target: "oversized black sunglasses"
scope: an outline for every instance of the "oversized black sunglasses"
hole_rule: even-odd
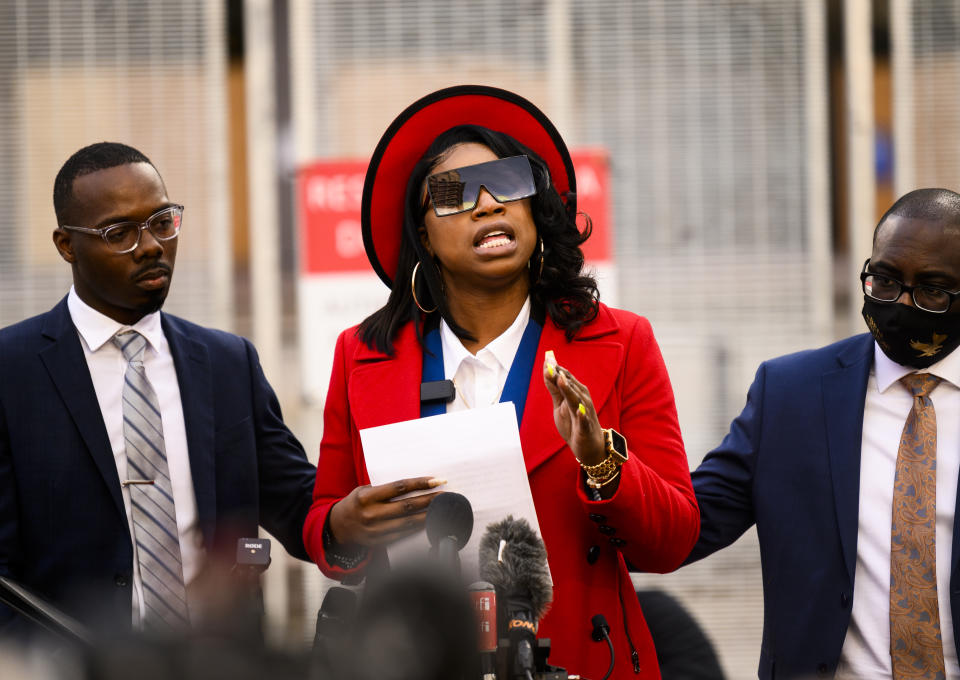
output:
[[[456,214],[474,209],[478,201],[481,188],[485,188],[498,202],[502,203],[524,199],[535,195],[536,189],[530,161],[526,155],[519,155],[436,173],[427,177],[427,188],[435,214],[439,217]]]

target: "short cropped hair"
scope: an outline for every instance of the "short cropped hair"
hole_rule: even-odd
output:
[[[898,199],[884,214],[879,221],[874,233],[874,244],[880,228],[891,215],[908,218],[942,222],[946,226],[960,227],[960,194],[944,188],[921,188],[909,192]]]
[[[134,163],[146,163],[155,168],[147,156],[135,148],[117,142],[99,142],[82,148],[76,152],[63,164],[54,181],[53,202],[58,224],[62,225],[70,222],[68,214],[73,194],[73,184],[77,178],[97,171]]]

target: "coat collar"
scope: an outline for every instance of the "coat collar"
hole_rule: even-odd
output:
[[[420,413],[419,390],[422,372],[422,350],[417,338],[413,322],[404,325],[394,342],[394,355],[387,355],[358,341],[354,357],[356,364],[348,384],[348,400],[357,430],[418,418]]]
[[[200,525],[206,545],[213,545],[216,517],[215,421],[214,406],[215,399],[212,368],[207,346],[189,336],[180,319],[163,313],[160,321],[173,358],[178,382],[186,432],[190,466]]]
[[[45,316],[41,329],[41,335],[48,341],[39,352],[39,356],[66,407],[109,490],[118,512],[125,514],[119,478],[112,450],[78,333],[72,322],[65,297]]]
[[[543,353],[550,348],[555,351],[558,361],[590,389],[597,411],[601,412],[611,395],[616,382],[623,353],[622,339],[617,336],[621,328],[614,316],[605,306],[601,305],[597,318],[584,326],[572,342],[567,341],[563,330],[547,319],[538,346],[536,363],[531,375],[520,434],[528,473],[560,451],[565,445],[553,422],[552,401],[543,382],[541,371]],[[413,324],[406,324],[394,342],[395,352],[391,357],[358,341],[354,356],[354,365],[348,385],[348,398],[356,428],[361,429],[419,418],[419,389],[422,373],[422,350],[417,340]]]
[[[852,584],[854,578],[857,548],[862,428],[867,383],[873,359],[873,339],[868,333],[854,338],[841,349],[837,356],[837,367],[825,372],[821,378],[825,427],[827,439],[838,528],[846,567]]]

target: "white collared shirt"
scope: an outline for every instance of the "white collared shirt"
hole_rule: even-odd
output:
[[[852,615],[843,646],[836,678],[891,678],[889,608],[893,488],[899,441],[913,401],[911,394],[898,380],[911,372],[929,372],[944,380],[929,394],[935,410],[937,423],[936,508],[936,565],[940,623],[947,679],[960,678],[954,635],[950,594],[950,574],[955,506],[960,466],[960,350],[952,352],[928,369],[918,370],[896,364],[875,344],[873,364],[866,391],[861,454],[857,556]]]
[[[67,302],[72,321],[77,329],[121,481],[127,479],[127,462],[123,429],[122,393],[127,363],[121,351],[110,340],[118,331],[133,328],[148,340],[143,359],[144,369],[158,399],[180,543],[184,582],[190,584],[202,568],[204,553],[189,460],[184,418],[177,375],[168,343],[161,326],[160,312],[149,314],[132,326],[126,326],[98,312],[82,301],[71,286]],[[139,628],[143,613],[142,582],[139,571],[136,542],[133,540],[133,624]],[[133,529],[129,488],[121,487],[131,538]]]
[[[474,355],[467,350],[445,321],[441,320],[440,329],[445,378],[453,380],[456,386],[455,400],[447,404],[447,413],[492,405],[499,402],[510,369],[529,320],[531,303],[528,297],[513,323],[501,334]]]

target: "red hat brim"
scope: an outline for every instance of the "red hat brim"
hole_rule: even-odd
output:
[[[534,151],[547,163],[553,185],[574,212],[576,184],[572,161],[560,134],[546,116],[529,101],[509,91],[486,86],[462,85],[439,90],[420,99],[405,109],[391,124],[378,143],[367,170],[362,197],[361,218],[363,240],[367,256],[375,272],[390,287],[395,277],[403,229],[404,203],[407,183],[414,167],[437,136],[450,128],[464,124],[473,124],[507,134]]]

